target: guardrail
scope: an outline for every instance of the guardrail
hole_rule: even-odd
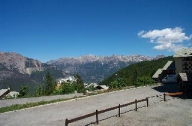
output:
[[[166,101],[166,95],[165,93],[162,95],[158,95],[150,97],[147,97],[144,99],[139,100],[135,99],[135,101],[124,104],[120,104],[117,106],[112,107],[101,110],[97,110],[94,112],[78,117],[72,119],[68,119],[66,118],[65,122],[65,126],[68,126],[70,123],[84,119],[89,117],[96,116],[96,124],[99,124],[99,116],[98,118],[99,114],[100,114],[113,110],[118,109],[118,117],[120,117],[121,113],[121,108],[134,104],[135,104],[135,111],[137,111],[138,107],[138,103],[143,102],[147,101],[146,102],[146,107],[150,106],[149,105],[149,98],[158,97],[163,96],[163,100]]]

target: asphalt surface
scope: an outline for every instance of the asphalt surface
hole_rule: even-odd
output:
[[[192,104],[192,100],[190,99],[182,99],[178,98],[180,99],[170,99],[170,101],[163,102],[149,106],[148,108],[146,107],[140,109],[139,108],[137,112],[133,111],[122,114],[121,117],[114,117],[104,120],[99,123],[100,126],[192,126],[192,107],[191,109]]]
[[[21,110],[10,112],[0,114],[0,126],[58,126],[65,125],[65,120],[66,118],[70,119],[93,112],[97,109],[97,110],[101,110],[107,108],[134,101],[136,99],[141,99],[152,96],[155,96],[163,93],[163,90],[159,91],[158,87],[163,87],[159,86],[157,87],[144,87],[136,89],[132,89],[121,91],[102,94],[68,101],[48,105]],[[159,111],[163,118],[163,110],[168,113],[177,112],[176,108],[180,106],[180,110],[177,114],[182,113],[182,106],[184,106],[184,111],[189,110],[186,115],[189,115],[188,118],[186,116],[186,120],[180,120],[184,123],[179,124],[192,124],[188,119],[192,114],[191,106],[192,104],[191,100],[186,100],[186,105],[182,105],[182,101],[178,101],[180,105],[174,106],[177,100],[184,100],[182,99],[176,99],[174,104],[172,99],[162,103],[162,98],[155,97],[150,99],[149,102],[150,107],[145,107],[147,103],[142,103],[137,106],[142,108],[138,109],[139,112],[131,111],[134,110],[134,105],[126,107],[121,110],[122,114],[122,117],[116,117],[117,113],[117,110],[112,111],[99,115],[100,125],[104,126],[107,125],[127,125],[131,124],[135,125],[142,124],[142,118],[141,122],[138,117],[144,118],[147,114],[145,113],[151,113],[144,119],[144,121],[151,117],[155,117],[151,120],[148,120],[149,123],[143,123],[146,125],[152,125],[154,121],[158,122],[158,118]],[[69,124],[69,126],[77,126],[92,125],[93,122],[95,122],[95,117],[91,117],[86,119],[85,119]],[[125,115],[131,116],[132,120],[128,122]],[[163,109],[169,106],[173,106],[172,109]],[[160,119],[159,123],[164,125]],[[174,115],[174,113],[166,117],[164,118]],[[189,106],[190,104],[190,109],[187,109]],[[155,103],[157,102],[161,101],[160,103]],[[137,121],[136,122],[132,121],[133,120]],[[177,120],[177,118],[174,119]],[[129,111],[131,112],[126,112]],[[175,124],[177,123],[172,123]]]

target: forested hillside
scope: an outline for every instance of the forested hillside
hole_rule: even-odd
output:
[[[161,68],[165,65],[167,61],[172,60],[174,60],[173,57],[169,56],[170,57],[161,58],[157,60],[148,61],[144,61],[127,66],[129,67],[124,68],[113,74],[101,82],[100,83],[100,84],[104,84],[109,86],[111,88],[115,88],[129,86],[136,86],[145,85],[149,83],[153,83],[153,80],[151,79],[152,75],[156,72],[157,69]]]
[[[52,68],[48,69],[47,69],[43,71],[38,71],[34,72],[30,75],[24,74],[22,74],[16,71],[12,72],[14,71],[6,71],[5,70],[7,78],[8,79],[2,80],[0,82],[1,82],[0,84],[0,88],[6,88],[10,87],[12,89],[10,90],[19,91],[20,87],[23,86],[27,86],[29,89],[29,93],[33,93],[39,85],[43,85],[44,83],[44,78],[47,72],[50,72],[52,74],[53,78],[58,78],[63,77],[62,72],[62,71],[55,69],[50,69]],[[3,71],[1,71],[1,72],[5,72]],[[7,75],[9,75],[11,76],[8,76]],[[1,74],[2,76],[2,73]]]

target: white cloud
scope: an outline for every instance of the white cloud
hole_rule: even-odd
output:
[[[182,43],[187,40],[191,40],[192,39],[192,35],[188,36],[187,37],[183,31],[183,29],[179,27],[174,27],[176,28],[167,28],[160,30],[151,30],[147,32],[142,30],[143,31],[138,32],[138,36],[143,37],[141,38],[146,38],[150,39],[150,42],[153,43],[158,44],[153,48],[159,50],[164,50],[175,51],[181,48],[185,47]]]
[[[138,35],[139,36],[140,36],[146,31],[143,30],[139,32]]]
[[[185,48],[186,48],[186,47],[180,44],[175,44],[168,43],[164,44],[160,44],[156,46],[154,46],[154,49],[161,50],[163,50],[174,51],[174,52],[178,50],[178,49]]]

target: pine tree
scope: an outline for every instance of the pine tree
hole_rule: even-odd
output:
[[[85,90],[84,83],[79,74],[77,74],[75,75],[76,81],[76,88],[77,92],[83,92],[84,94]]]
[[[29,90],[29,87],[27,86],[21,86],[19,92],[18,97],[25,97],[29,96],[29,92],[28,94]]]
[[[55,89],[56,84],[53,77],[52,76],[50,72],[47,72],[47,73],[45,77],[45,91],[44,89],[45,95],[49,95],[53,93]]]

